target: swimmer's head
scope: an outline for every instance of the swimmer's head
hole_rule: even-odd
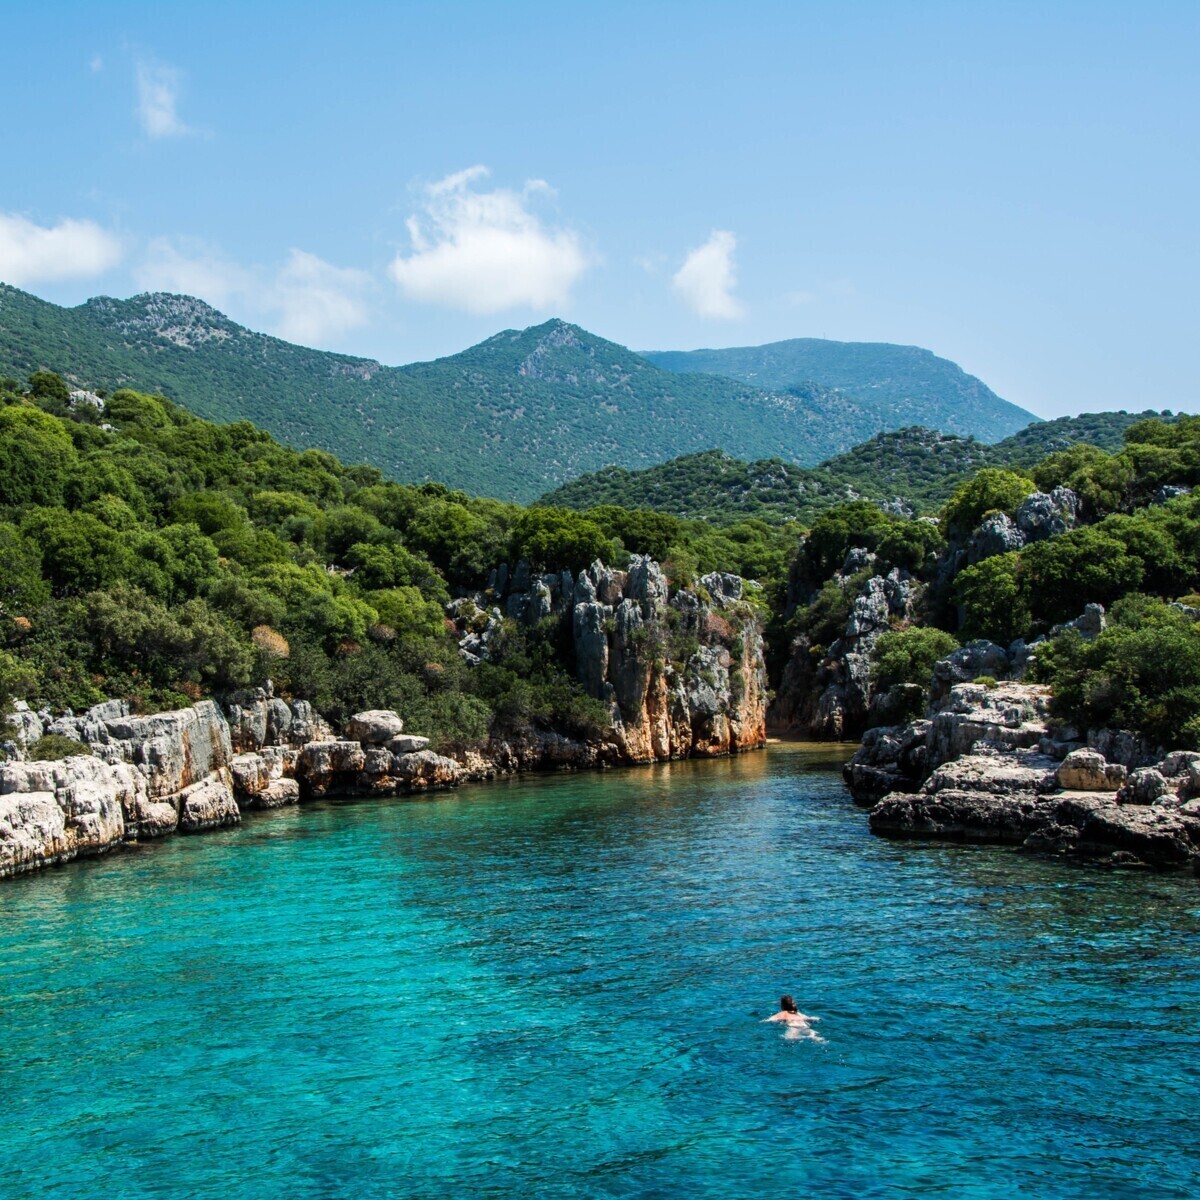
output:
[[[783,1012],[793,1013],[797,1013],[796,1005],[793,999],[790,995],[784,995],[780,1001],[780,1007]]]

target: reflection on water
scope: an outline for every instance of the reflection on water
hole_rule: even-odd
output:
[[[1194,1032],[1200,1012],[1200,908],[1196,880],[1077,871],[1005,850],[875,840],[839,781],[842,749],[785,743],[731,760],[505,782],[418,801],[355,800],[263,813],[239,829],[174,841],[13,881],[0,889],[0,997],[6,1022],[0,1053],[7,1121],[0,1147],[0,1195],[61,1197],[758,1196],[789,1189],[825,1196],[1081,1197],[1192,1196],[1196,1174]],[[790,1040],[763,1021],[785,991],[818,1017],[825,1043]]]

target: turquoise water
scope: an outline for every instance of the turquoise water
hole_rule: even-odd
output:
[[[65,1198],[756,1197],[782,1192],[827,1197],[1195,1197],[1199,1188],[1200,888],[1195,880],[1071,870],[1001,850],[895,844],[871,837],[826,757],[784,747],[734,760],[480,786],[423,802],[348,801],[261,814],[239,829],[165,843],[4,883],[0,890],[0,1086],[0,1196]],[[825,1044],[784,1040],[777,1026],[760,1024],[784,990],[821,1018]]]

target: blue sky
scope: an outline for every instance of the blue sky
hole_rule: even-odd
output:
[[[218,4],[2,3],[8,117],[0,133],[6,167],[0,194],[0,278],[61,303],[148,290],[191,290],[246,324],[303,342],[398,363],[452,353],[497,331],[559,315],[636,349],[744,345],[803,335],[920,344],[957,361],[1007,398],[1045,416],[1106,408],[1200,408],[1197,363],[1200,183],[1200,4],[680,3]]]

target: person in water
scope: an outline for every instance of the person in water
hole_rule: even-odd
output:
[[[820,1017],[810,1016],[799,1012],[791,995],[784,995],[780,1001],[780,1011],[774,1015],[765,1019],[764,1023],[778,1022],[786,1025],[785,1040],[797,1040],[804,1038],[819,1041],[824,1041],[812,1027],[811,1022],[820,1021]]]

